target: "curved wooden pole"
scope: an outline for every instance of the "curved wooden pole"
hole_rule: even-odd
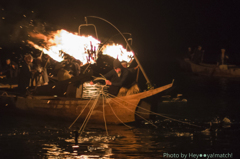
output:
[[[92,16],[86,16],[85,18],[86,20],[86,17],[95,18],[102,20],[108,23],[116,29],[121,35],[122,36],[129,47],[129,48],[132,52],[132,49],[127,40],[117,27],[115,26],[111,23],[105,19],[101,18],[102,17]],[[148,85],[150,85],[150,88],[152,88],[152,85],[144,70],[137,57],[136,56],[135,54],[134,57],[136,61],[139,66],[139,67],[141,70],[146,80]]]

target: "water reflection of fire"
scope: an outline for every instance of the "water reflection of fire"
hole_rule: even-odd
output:
[[[68,32],[69,31],[63,30],[59,30],[54,32],[53,32],[47,36],[44,35],[40,33],[29,33],[29,35],[33,38],[39,39],[43,41],[44,42],[40,45],[42,46],[38,45],[32,41],[28,41],[29,44],[35,48],[42,51],[46,54],[47,54],[52,58],[57,61],[60,62],[64,60],[63,54],[61,53],[65,53],[79,60],[84,64],[88,63],[89,62],[94,62],[96,59],[98,55],[100,41],[96,39],[91,36],[80,36],[76,34]],[[120,61],[124,60],[128,62],[132,59],[133,55],[133,52],[130,52],[123,48],[122,45],[115,44],[111,45],[107,45],[103,46],[101,50],[103,55],[108,55],[116,59],[117,57]]]

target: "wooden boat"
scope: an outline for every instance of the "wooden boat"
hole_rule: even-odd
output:
[[[139,105],[140,100],[151,96],[161,92],[173,86],[173,82],[167,85],[161,87],[136,94],[126,96],[105,98],[103,92],[93,100],[79,98],[76,96],[78,89],[71,89],[74,88],[78,88],[74,85],[79,82],[79,83],[83,84],[89,76],[85,74],[92,73],[88,71],[83,71],[83,75],[72,79],[58,82],[51,85],[43,86],[40,87],[35,90],[37,93],[26,97],[19,95],[9,94],[3,91],[0,95],[0,101],[3,104],[8,104],[16,106],[16,108],[32,113],[36,113],[44,115],[54,116],[59,117],[76,119],[78,116],[80,120],[88,119],[88,115],[92,115],[89,122],[98,123],[103,123],[105,118],[107,123],[111,123],[116,124],[123,123],[134,122],[136,118],[135,113],[142,117],[139,118],[148,118],[150,114],[150,105]],[[136,56],[134,56],[134,60],[135,59],[147,82],[147,83],[151,84],[146,74],[138,60]],[[114,28],[122,35],[130,50],[132,50],[128,42],[121,32],[114,26]],[[94,25],[88,23],[79,26],[79,36],[81,26],[87,26],[91,25],[95,27]],[[68,97],[55,95],[60,92],[61,95],[66,94],[70,95]],[[99,19],[103,20],[113,26],[110,22],[101,18]],[[97,32],[95,28],[96,37],[98,37]],[[38,92],[45,92],[42,94]],[[93,18],[99,18],[98,16]],[[51,93],[56,93],[54,95]]]
[[[4,94],[4,93],[0,96],[0,100],[10,103],[14,103],[18,109],[24,110],[31,113],[35,113],[44,115],[75,119],[81,112],[80,120],[84,120],[92,109],[91,117],[89,122],[96,123],[103,123],[104,121],[103,115],[107,121],[105,122],[115,124],[133,122],[135,121],[135,114],[136,112],[144,118],[148,118],[150,114],[149,109],[150,111],[150,105],[143,105],[141,109],[139,105],[140,100],[156,94],[161,92],[171,87],[172,87],[173,83],[170,84],[154,89],[139,93],[127,96],[108,98],[104,98],[101,96],[97,99],[90,100],[88,99],[81,99],[64,97],[44,96],[27,96],[27,97],[12,95]]]
[[[240,77],[240,68],[235,65],[225,65],[207,64],[203,63],[197,64],[193,63],[192,61],[187,58],[185,59],[180,61],[180,67],[184,69],[185,70],[190,71],[197,74],[202,75],[212,76],[225,77]]]
[[[7,79],[6,76],[7,75],[1,75],[0,78],[0,89],[3,88],[13,88],[18,87],[16,80],[17,81],[15,78],[11,79]]]

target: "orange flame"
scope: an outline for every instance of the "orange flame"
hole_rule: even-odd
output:
[[[107,45],[103,46],[103,47],[102,51],[104,55],[108,55],[116,59],[119,59],[119,61],[124,61],[122,60],[129,62],[131,61],[134,55],[132,51],[128,51],[124,48],[123,47],[123,46],[118,44],[114,44],[112,45]]]
[[[31,36],[38,39],[43,39],[46,44],[44,48],[35,44],[31,41],[27,42],[35,48],[42,51],[50,56],[55,60],[60,62],[60,61],[64,60],[62,56],[61,55],[61,51],[77,59],[84,63],[83,64],[87,63],[87,59],[86,56],[88,56],[87,51],[87,50],[91,50],[93,47],[96,51],[98,48],[99,43],[101,42],[95,39],[91,36],[86,37],[77,35],[66,31],[67,30],[59,30],[51,33],[48,37],[42,34],[40,34],[30,33]]]
[[[45,40],[43,41],[46,42],[47,42],[47,36],[43,35],[45,34],[38,33],[34,33],[30,32],[29,35],[34,38],[41,39]]]
[[[84,64],[85,64],[90,61],[89,60],[88,53],[89,50],[96,51],[96,55],[97,57],[97,52],[100,42],[100,41],[96,39],[91,36],[86,37],[84,36],[80,36],[75,33],[75,34],[68,32],[65,30],[58,30],[55,32],[53,32],[48,36],[38,33],[29,33],[31,37],[39,39],[41,39],[44,41],[45,45],[46,46],[42,47],[30,41],[27,42],[35,48],[42,51],[46,54],[47,54],[55,60],[59,62],[63,61],[64,59],[61,54],[61,52],[67,53],[69,55],[79,60]],[[133,57],[133,53],[128,51],[121,46],[123,45],[114,44],[112,45],[107,45],[103,46],[102,51],[104,55],[108,55],[114,58],[118,58],[120,61],[124,60],[128,62],[132,59],[130,58]]]

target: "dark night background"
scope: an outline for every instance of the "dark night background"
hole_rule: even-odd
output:
[[[229,62],[240,66],[240,53],[239,0],[108,0],[0,0],[0,62],[4,63],[7,57],[17,61],[21,55],[32,52],[33,56],[40,52],[26,45],[26,40],[31,39],[27,32],[39,32],[46,35],[51,31],[65,29],[70,32],[77,32],[79,24],[85,24],[84,16],[96,16],[101,17],[111,22],[122,32],[132,33],[133,42],[132,48],[154,86],[162,86],[170,83],[175,79],[173,87],[162,93],[170,94],[173,98],[178,94],[182,95],[188,102],[162,102],[161,93],[146,99],[162,114],[182,121],[204,126],[204,131],[179,122],[174,122],[170,119],[162,120],[162,117],[157,118],[158,129],[146,124],[137,126],[136,131],[113,127],[116,132],[125,134],[121,138],[108,142],[117,158],[144,158],[155,158],[163,152],[176,153],[184,152],[189,153],[232,153],[235,158],[239,158],[239,122],[239,104],[240,84],[239,79],[215,78],[211,76],[206,77],[191,75],[180,71],[179,66],[176,59],[185,57],[189,46],[194,50],[200,44],[205,51],[204,58],[204,63],[216,63],[220,55],[220,50],[223,46],[230,58]],[[64,141],[69,138],[70,131],[68,122],[64,123],[59,120],[49,120],[43,116],[35,119],[34,115],[27,116],[17,115],[12,111],[4,112],[0,116],[4,119],[1,125],[2,130],[0,135],[1,143],[0,156],[24,158],[31,156],[38,157],[48,155],[51,151],[58,152],[72,152],[70,143]],[[101,20],[93,18],[88,18],[88,22],[96,25],[100,40],[109,38],[118,33],[113,27]],[[85,148],[95,144],[95,140],[89,140],[81,145],[80,153],[85,154]],[[99,131],[95,128],[89,131],[89,136],[105,133],[104,128]],[[230,127],[223,128],[222,122],[225,117],[231,121]],[[121,36],[115,36],[112,40],[125,44]],[[141,73],[140,78],[144,80],[141,85],[147,86]],[[97,143],[105,145],[105,141],[97,140]],[[10,106],[5,105],[3,109],[10,110]],[[58,145],[52,148],[44,145]]]
[[[27,1],[15,0],[7,1],[5,0],[0,2],[0,32],[1,36],[0,45],[1,48],[0,53],[1,59],[11,55],[14,50],[15,54],[24,54],[30,50],[26,47],[25,40],[29,38],[26,31],[37,31],[46,34],[51,30],[64,29],[76,33],[79,25],[85,23],[84,16],[96,16],[104,18],[112,23],[122,32],[127,32],[132,34],[133,42],[133,49],[144,67],[149,67],[151,71],[155,66],[164,67],[169,60],[184,56],[189,46],[193,49],[200,45],[205,49],[204,61],[215,63],[220,54],[220,50],[223,46],[230,57],[230,62],[236,64],[240,64],[239,45],[239,20],[238,16],[240,12],[238,0],[187,0],[134,0],[129,1],[109,0],[88,0],[48,1]],[[96,25],[100,39],[101,37],[108,38],[118,33],[115,29],[105,22],[94,18],[88,18],[88,23],[92,23]],[[116,36],[114,40],[121,42],[123,38]]]

